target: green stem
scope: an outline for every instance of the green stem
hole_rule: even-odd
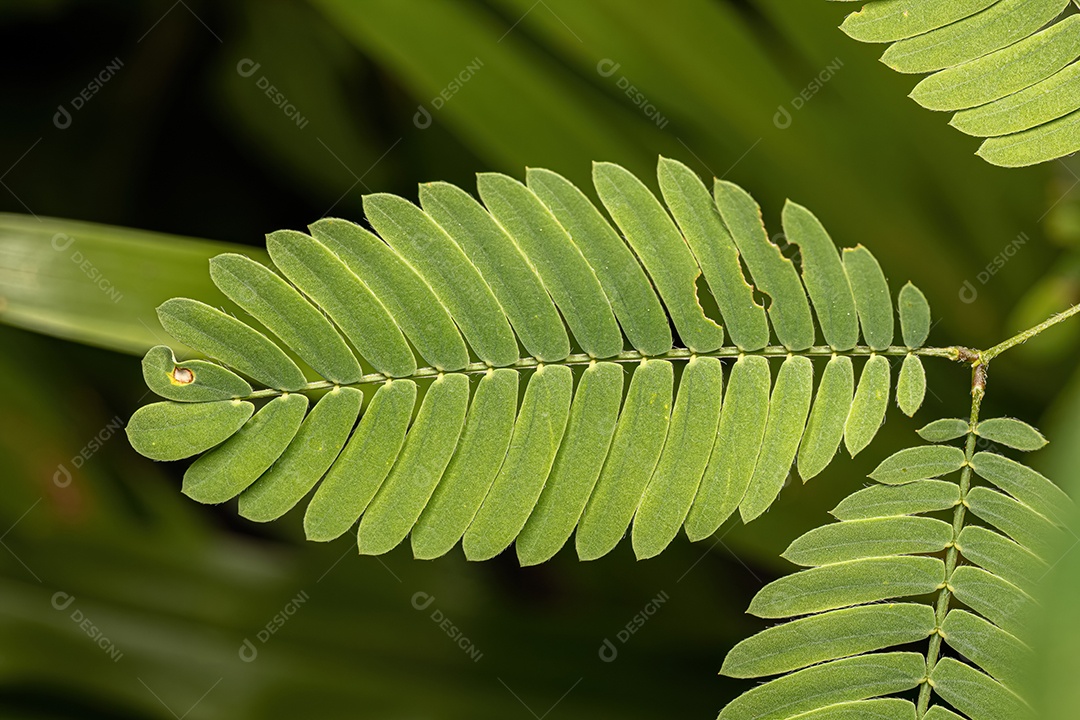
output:
[[[1038,325],[1022,332],[988,350],[982,351],[981,356],[982,363],[985,364],[1005,351],[1023,343],[1055,325],[1080,312],[1080,303],[1059,314],[1055,315]]]

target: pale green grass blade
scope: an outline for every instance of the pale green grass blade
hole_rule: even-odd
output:
[[[931,325],[931,314],[928,302],[924,294],[916,286],[909,282],[902,287],[898,299],[898,306],[904,343],[909,349],[917,349],[924,345],[928,337]]]
[[[888,406],[891,389],[891,367],[887,357],[873,354],[864,365],[845,425],[844,441],[849,454],[853,457],[867,447],[876,435],[883,423]]]
[[[419,196],[422,207],[453,239],[477,268],[495,296],[528,353],[541,361],[550,362],[564,359],[570,352],[569,338],[561,318],[538,275],[512,240],[477,200],[460,188],[445,182],[420,184]]]
[[[773,389],[764,436],[753,474],[745,493],[739,504],[740,515],[744,523],[748,523],[762,514],[774,503],[790,473],[806,426],[813,393],[813,365],[806,357],[789,357],[782,364]]]
[[[941,659],[934,668],[930,675],[936,693],[973,720],[1033,720],[1034,715],[1030,707],[1017,695],[986,675],[955,659],[946,657]]]
[[[725,658],[720,674],[738,678],[753,678],[781,674],[824,662],[924,640],[930,636],[936,626],[934,610],[928,605],[900,603],[887,605],[874,605],[843,609],[796,620],[769,628],[737,644]]]
[[[1030,648],[1014,636],[998,628],[984,619],[961,609],[953,609],[947,615],[941,629],[948,645],[996,679],[1008,687],[1017,690],[1023,687],[1027,678],[1026,669],[1031,667],[1034,655]]]
[[[842,255],[843,267],[853,293],[863,337],[865,344],[875,350],[884,350],[892,344],[894,331],[894,312],[889,287],[883,271],[875,257],[862,244],[852,248],[844,248]]]
[[[519,372],[507,369],[500,369],[484,374],[475,390],[463,432],[454,455],[412,532],[410,538],[414,556],[418,559],[433,559],[449,552],[462,537],[477,513],[507,456],[517,415]]]
[[[245,397],[253,392],[250,384],[231,371],[215,363],[198,360],[182,362],[177,361],[171,348],[160,344],[150,349],[142,360],[143,377],[149,389],[160,397],[179,402],[210,402]]]
[[[740,349],[748,351],[758,350],[769,344],[770,332],[764,308],[755,301],[753,287],[747,282],[742,270],[739,253],[721,218],[713,198],[697,175],[685,165],[675,160],[660,158],[658,170],[659,185],[665,201],[698,263],[715,298],[732,341]]]
[[[931,445],[904,449],[894,454],[882,462],[868,477],[884,484],[897,485],[924,479],[940,477],[959,470],[966,462],[964,452],[959,448],[947,446]]]
[[[940,520],[920,517],[886,517],[829,524],[813,529],[793,542],[781,556],[799,566],[818,566],[864,558],[898,555],[935,553],[945,549],[953,541],[953,530],[951,525]]]
[[[921,514],[951,509],[960,503],[959,486],[955,483],[936,480],[923,480],[897,486],[875,485],[860,490],[846,498],[830,513],[839,520],[845,521],[881,517],[886,517]]]
[[[971,512],[997,529],[1002,531],[1022,546],[1030,550],[1044,560],[1051,558],[1055,549],[1063,538],[1055,526],[1047,519],[1027,506],[1003,494],[984,487],[975,487],[968,494],[966,500]]]
[[[975,525],[969,525],[960,532],[957,544],[962,555],[970,562],[983,568],[1025,591],[1029,591],[1045,577],[1049,569],[1049,565],[1032,552],[1013,541],[991,530]]]
[[[945,443],[966,436],[970,431],[971,427],[969,421],[957,418],[949,418],[934,421],[921,428],[917,432],[922,439],[932,443]]]
[[[845,426],[852,404],[855,384],[853,364],[849,357],[834,356],[827,364],[822,376],[797,456],[797,469],[804,483],[819,474],[834,458],[844,436]]]
[[[862,9],[847,16],[841,26],[842,30],[852,38],[863,42],[874,43],[892,42],[925,33],[929,31],[961,20],[987,8],[999,0],[879,0],[865,4]]]
[[[633,547],[638,560],[656,556],[670,544],[685,521],[706,468],[716,439],[721,410],[723,371],[720,361],[715,358],[692,357],[687,364],[682,375],[665,446],[634,517],[632,533]]]
[[[384,305],[421,356],[435,368],[446,371],[461,370],[469,361],[468,350],[454,322],[425,281],[379,238],[356,224],[340,219],[322,219],[308,227],[312,235],[336,254]]]
[[[839,660],[805,669],[755,687],[728,704],[720,714],[717,720],[788,720],[805,713],[835,704],[867,699],[882,695],[907,691],[917,686],[925,674],[925,660],[919,653],[883,653]],[[830,710],[818,718],[834,720]],[[855,715],[861,719],[867,715]]]
[[[1009,46],[966,63],[945,69],[922,80],[911,93],[911,97],[925,108],[942,111],[953,111],[980,106],[1006,97],[1031,86],[1053,75],[1075,60],[1080,52],[1080,16],[1073,15]]]
[[[202,452],[223,442],[236,433],[251,416],[254,411],[254,404],[237,400],[223,400],[214,402],[195,403],[157,402],[138,408],[127,424],[125,430],[132,447],[141,454],[153,460],[164,461],[183,459]]]
[[[341,536],[355,524],[391,470],[403,445],[417,395],[417,387],[413,381],[404,379],[386,383],[376,392],[348,443],[316,491],[305,513],[304,527],[307,538],[314,541],[329,541]]]
[[[486,560],[496,556],[508,547],[522,530],[540,495],[552,468],[556,454],[565,432],[573,395],[573,377],[569,367],[552,365],[539,368],[532,376],[527,387],[505,460],[478,512],[462,538],[462,545],[466,558],[473,560]]]
[[[619,415],[623,386],[623,368],[617,364],[600,362],[590,365],[583,373],[577,387],[568,422],[566,436],[556,456],[554,466],[534,509],[515,544],[518,558],[522,566],[539,564],[551,558],[565,545],[578,522],[600,474],[612,443]]]
[[[362,375],[359,363],[342,338],[322,313],[282,278],[266,267],[242,255],[224,254],[210,260],[210,275],[222,292],[271,331],[324,378],[334,383],[349,384],[358,381]]]
[[[738,507],[744,496],[754,473],[770,414],[771,369],[767,359],[759,356],[743,356],[732,366],[717,435],[710,460],[685,523],[686,532],[691,541],[698,541],[713,534]]]
[[[308,405],[306,396],[298,394],[286,394],[273,399],[259,410],[239,431],[223,444],[200,457],[186,470],[183,480],[182,492],[198,502],[216,504],[232,499],[258,479],[280,457],[294,437],[304,418]]]
[[[925,369],[919,356],[909,353],[903,360],[897,382],[896,397],[898,406],[905,415],[912,417],[920,408],[924,402],[927,388]]]
[[[575,539],[578,556],[583,560],[596,559],[610,552],[624,535],[639,504],[647,482],[654,472],[667,436],[672,407],[673,369],[669,361],[644,361],[636,367],[616,429],[609,455],[579,523]]]
[[[335,388],[320,399],[304,421],[290,445],[267,472],[240,494],[239,501],[239,514],[246,519],[258,522],[267,522],[279,518],[295,506],[319,481],[337,458],[348,438],[358,417],[364,394],[355,388]]]
[[[565,178],[549,170],[530,168],[527,172],[527,185],[537,195],[566,230],[591,266],[603,269],[598,278],[619,322],[631,345],[645,356],[659,355],[672,349],[672,335],[667,315],[644,270],[627,245],[587,196]]]
[[[705,315],[697,295],[697,279],[701,271],[684,239],[665,209],[649,189],[636,177],[620,166],[610,163],[593,163],[593,180],[599,197],[627,241],[641,260],[665,304],[684,346],[695,352],[709,352],[724,345],[723,328]]]
[[[413,203],[391,194],[365,195],[363,200],[365,212],[369,221],[386,243],[421,275],[447,310],[480,360],[494,366],[511,365],[519,359],[517,341],[505,314],[479,272],[462,250],[439,225]]]
[[[988,104],[955,113],[949,124],[967,134],[978,137],[1002,136],[1029,130],[1064,116],[1080,108],[1080,62],[1075,62],[1051,77],[1019,92]]]
[[[873,699],[840,703],[825,707],[818,710],[793,716],[790,720],[865,720],[869,718],[873,720],[917,720],[916,707],[912,702],[896,698],[878,698]]]
[[[857,345],[859,338],[859,322],[853,293],[837,248],[820,222],[810,211],[798,204],[788,201],[785,205],[782,219],[784,231],[788,242],[797,245],[800,249],[803,282],[812,301],[816,315],[827,343],[837,351],[849,350]]]
[[[268,387],[285,391],[297,391],[306,384],[303,374],[292,360],[276,345],[264,335],[224,312],[197,301],[184,298],[174,298],[163,303],[156,311],[162,325],[171,336],[199,352],[216,359]]]
[[[956,569],[948,582],[956,598],[973,610],[1004,630],[1013,634],[1022,636],[1031,626],[1036,604],[1032,597],[1014,585],[982,569],[970,566],[961,566]]]
[[[932,593],[941,587],[945,579],[945,566],[941,560],[935,558],[906,556],[861,559],[804,570],[769,583],[755,596],[748,610],[750,614],[763,618],[781,618],[821,612],[850,606]]]
[[[372,500],[360,522],[357,534],[359,553],[375,555],[385,553],[397,546],[410,531],[430,498],[453,454],[465,420],[469,399],[469,380],[464,374],[442,375],[430,385],[393,469]]]
[[[1036,471],[1018,462],[990,452],[979,452],[973,456],[971,464],[977,475],[987,480],[1044,516],[1064,525],[1074,506],[1073,502],[1067,494],[1048,479]]]
[[[267,248],[275,264],[285,276],[333,320],[361,355],[378,371],[392,377],[409,376],[416,370],[415,358],[401,330],[386,308],[365,284],[335,255],[324,245],[310,236],[294,231],[284,230],[267,235]]]
[[[899,41],[888,48],[881,59],[888,66],[901,73],[927,73],[962,64],[1012,44],[1032,34],[1052,20],[1064,10],[1071,0],[1001,0],[986,10],[952,24],[931,31],[919,36]]]
[[[1020,451],[1029,452],[1040,450],[1048,444],[1046,438],[1035,428],[1028,424],[1013,418],[995,418],[982,421],[976,427],[975,433],[985,439]]]

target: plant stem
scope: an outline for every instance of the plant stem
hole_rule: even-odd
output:
[[[1053,316],[1040,324],[1022,332],[1003,342],[981,353],[981,360],[984,365],[1002,353],[1038,335],[1049,328],[1080,312],[1080,303],[1059,314]]]

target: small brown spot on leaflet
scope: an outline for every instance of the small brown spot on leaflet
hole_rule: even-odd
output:
[[[176,366],[171,375],[171,380],[174,384],[181,385],[191,384],[194,380],[194,373],[189,369]]]

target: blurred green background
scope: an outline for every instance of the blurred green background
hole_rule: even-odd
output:
[[[912,441],[912,428],[936,417],[966,413],[966,369],[932,363],[930,401],[913,422],[893,415],[873,450],[785,493],[773,511],[750,526],[724,527],[721,539],[692,546],[682,538],[657,559],[636,563],[627,542],[602,561],[582,564],[567,549],[548,565],[520,570],[511,554],[487,564],[467,564],[458,551],[435,562],[415,562],[405,547],[383,558],[359,558],[347,537],[325,546],[304,542],[299,513],[266,527],[239,520],[231,507],[199,507],[178,493],[183,464],[157,466],[131,450],[119,428],[145,398],[138,356],[165,338],[153,310],[179,293],[216,301],[205,259],[227,248],[258,256],[266,231],[302,227],[326,214],[360,220],[362,193],[388,190],[414,199],[416,182],[440,179],[471,187],[474,172],[496,170],[523,178],[525,166],[548,166],[587,187],[591,160],[611,160],[651,179],[661,153],[744,186],[758,197],[773,228],[785,197],[812,207],[841,245],[867,244],[898,287],[910,278],[928,294],[938,319],[932,342],[985,347],[1080,300],[1080,164],[1075,158],[1023,171],[991,168],[973,155],[977,145],[904,97],[915,82],[877,64],[880,49],[853,43],[835,28],[851,6],[784,0],[539,0],[167,0],[157,1],[6,0],[0,7],[5,111],[0,122],[0,227],[0,716],[7,718],[457,718],[710,717],[748,685],[715,676],[728,647],[762,625],[742,612],[760,585],[789,568],[776,555],[855,487],[883,454]],[[1036,423],[1051,412],[1047,459],[1063,483],[1079,457],[1078,323],[1064,325],[995,364],[986,407]],[[613,662],[601,658],[606,639],[618,650]],[[655,609],[638,628],[634,616]]]

